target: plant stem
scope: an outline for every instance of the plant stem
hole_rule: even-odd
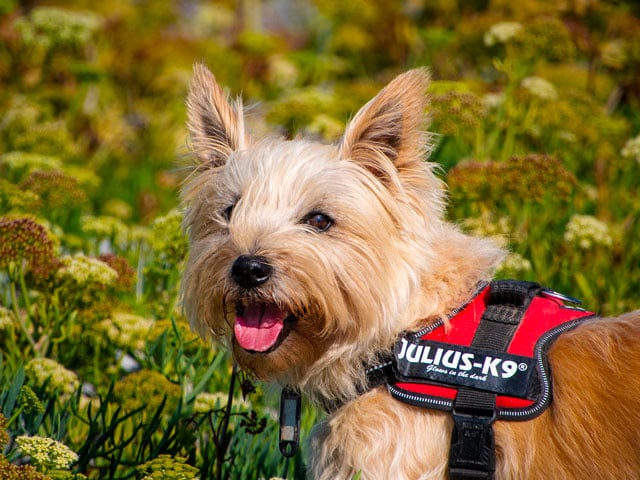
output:
[[[30,300],[28,296],[28,291],[24,277],[24,273],[23,269],[19,267],[18,270],[18,279],[20,284],[20,288],[23,294],[22,296],[24,300],[25,305],[28,315],[31,316],[31,304]]]
[[[39,356],[39,351],[36,344],[25,323],[19,310],[18,306],[18,302],[15,284],[10,278],[9,284],[10,290],[10,294],[12,303],[12,307],[17,320],[21,330],[29,342],[35,352],[36,356]],[[23,291],[23,297],[26,295]]]
[[[231,411],[233,400],[233,395],[235,387],[235,383],[237,376],[237,366],[234,361],[231,375],[227,403],[224,412],[221,427],[219,431],[217,448],[216,451],[216,480],[222,480],[222,470],[226,453],[230,443],[231,437],[229,430],[229,422],[231,415]]]

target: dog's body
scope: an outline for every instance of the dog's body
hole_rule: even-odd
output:
[[[373,362],[378,352],[390,350],[399,334],[434,323],[470,299],[479,281],[488,280],[504,253],[487,240],[467,236],[443,219],[444,189],[423,157],[428,147],[423,118],[428,74],[416,69],[396,78],[352,119],[339,146],[322,145],[302,140],[269,139],[253,142],[245,132],[240,102],[232,106],[204,66],[197,66],[188,104],[193,147],[200,163],[183,191],[192,246],[183,284],[185,308],[193,324],[205,338],[227,338],[239,364],[258,377],[297,387],[318,402],[342,404],[315,433],[313,473],[317,479],[349,478],[360,470],[366,479],[446,479],[452,424],[449,413],[417,408],[394,400],[383,386],[359,395],[367,381],[363,365]],[[639,478],[640,466],[640,311],[614,319],[594,319],[561,336],[551,347],[549,357],[553,373],[554,397],[551,407],[533,421],[495,423],[498,479]]]

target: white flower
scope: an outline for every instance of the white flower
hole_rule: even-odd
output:
[[[627,141],[621,151],[622,158],[632,159],[636,159],[635,160],[640,163],[640,135],[635,137],[628,140]]]
[[[512,274],[525,272],[530,271],[532,267],[531,262],[520,255],[516,253],[511,253],[499,264],[498,270],[502,272],[508,272]]]
[[[495,218],[493,214],[489,212],[483,212],[480,217],[464,219],[463,224],[466,229],[475,235],[491,238],[496,244],[502,247],[506,247],[509,242],[509,238],[513,236],[510,219],[506,217]]]
[[[522,87],[526,89],[530,94],[544,100],[558,100],[558,94],[556,89],[552,83],[540,77],[531,76],[523,79],[521,83]]]
[[[500,93],[487,93],[482,97],[482,101],[484,106],[486,110],[495,110],[499,108],[504,102],[504,94]]]
[[[584,250],[588,250],[598,245],[607,247],[612,245],[613,241],[609,231],[607,224],[590,215],[581,215],[577,214],[572,216],[567,224],[564,236],[565,241],[575,245]]]
[[[523,30],[523,26],[518,22],[501,22],[491,26],[489,30],[484,35],[483,41],[486,46],[490,47],[499,43],[506,43],[513,38],[514,38]]]

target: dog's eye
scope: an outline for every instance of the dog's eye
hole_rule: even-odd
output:
[[[235,205],[233,204],[228,206],[222,211],[222,215],[225,220],[229,221],[231,217],[232,213],[233,210]]]
[[[329,216],[319,212],[311,212],[303,220],[306,225],[308,225],[318,232],[323,232],[328,230],[333,224],[333,220]]]

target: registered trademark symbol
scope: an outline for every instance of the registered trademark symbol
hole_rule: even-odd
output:
[[[518,365],[518,367],[520,371],[524,371],[528,369],[528,365],[527,364],[523,362]]]

